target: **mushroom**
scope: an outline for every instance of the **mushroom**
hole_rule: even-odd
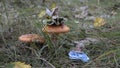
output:
[[[58,33],[59,34],[65,33],[70,31],[70,28],[67,26],[63,24],[64,25],[48,25],[44,26],[44,29],[43,27],[42,31],[50,34],[51,36],[51,38],[54,43],[54,44],[58,42],[56,42],[57,40]]]
[[[69,31],[70,29],[68,26],[64,25],[56,25],[58,26],[55,25],[51,26],[53,25],[49,25],[45,26],[42,30],[44,32],[51,33],[52,34],[56,34],[65,33]]]
[[[35,49],[39,47],[42,47],[40,46],[41,45],[46,41],[44,39],[43,37],[39,36],[38,34],[25,34],[25,35],[22,35],[19,37],[19,39],[22,42],[29,44],[31,47],[35,47]],[[35,46],[32,46],[31,44],[35,43],[36,44]],[[40,44],[40,45],[37,45],[37,44]],[[37,43],[37,44],[36,43]]]
[[[26,35],[21,35],[19,38],[20,41],[25,42],[32,42],[36,41],[42,43],[44,43],[45,40],[40,36],[36,34],[24,34]]]
[[[50,34],[51,36],[51,38],[54,43],[54,44],[58,42],[56,42],[57,40],[57,35],[63,33],[69,32],[70,30],[70,28],[66,25],[64,24],[65,18],[63,17],[59,17],[58,13],[59,15],[58,11],[58,7],[56,5],[56,7],[51,10],[50,11],[47,7],[46,10],[46,14],[50,17],[45,19],[47,20],[43,20],[43,25],[45,22],[45,25],[42,30],[42,31]]]

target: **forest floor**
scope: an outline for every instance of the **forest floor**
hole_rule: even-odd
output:
[[[82,68],[80,67],[87,68],[119,68],[120,66],[120,0],[45,0],[45,2],[42,2],[42,0],[30,0],[32,1],[26,0],[0,0],[0,68],[5,68],[5,65],[9,64],[11,62],[17,62],[15,61],[26,62],[24,63],[29,64],[34,68],[44,68],[42,67],[49,68],[54,68],[52,67],[61,68]],[[55,47],[53,47],[52,41],[44,34],[47,34],[42,32],[43,25],[38,16],[39,13],[47,8],[51,8],[51,4],[56,4],[60,9],[59,13],[61,14],[59,15],[67,18],[67,22],[64,23],[70,27],[70,31],[69,32],[64,34],[60,34],[58,37],[57,43]],[[86,38],[94,38],[99,40],[99,42],[90,44],[85,46],[84,52],[89,56],[90,60],[90,61],[86,63],[81,61],[72,61],[69,57],[68,55],[69,51],[76,45],[72,42],[78,41],[78,42]],[[31,47],[30,47],[35,52],[31,53],[29,49],[23,48],[28,44],[25,44],[18,39],[19,35],[20,36],[24,34],[38,34],[46,38],[46,43],[42,45],[44,47],[42,47],[37,50],[35,50]],[[94,27],[93,23],[95,18],[103,18],[105,21],[105,25],[104,25],[100,27]],[[34,44],[30,44],[33,45],[34,47]],[[51,48],[47,47],[50,46]]]

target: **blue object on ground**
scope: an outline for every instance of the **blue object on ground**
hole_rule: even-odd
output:
[[[77,52],[73,50],[69,52],[69,58],[75,60],[80,60],[84,62],[88,62],[90,60],[88,56],[83,52]]]

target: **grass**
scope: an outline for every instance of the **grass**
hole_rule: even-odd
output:
[[[116,68],[120,67],[120,27],[119,29],[120,21],[120,12],[119,14],[120,9],[114,9],[114,5],[120,3],[120,1],[118,0],[109,0],[111,1],[105,0],[83,0],[86,2],[81,2],[78,0],[63,0],[65,1],[59,0],[48,0],[44,3],[43,4],[41,0],[29,1],[25,0],[26,1],[18,0],[6,0],[2,1],[2,0],[0,2],[0,52],[0,67],[3,67],[11,62],[19,61],[24,62],[31,65],[33,67],[38,68],[43,67],[62,68],[73,67],[78,68],[82,67],[87,68],[92,67],[96,68],[101,67],[110,68],[114,67]],[[43,26],[41,21],[39,21],[38,15],[40,11],[46,8],[51,6],[54,1],[61,9],[60,12],[61,16],[65,16],[69,19],[68,20],[65,24],[69,26],[71,29],[69,33],[59,35],[57,41],[58,41],[56,45],[53,44],[48,34],[42,32],[42,30]],[[88,46],[86,46],[85,50],[84,50],[90,58],[90,62],[86,63],[80,62],[82,61],[76,62],[75,62],[69,59],[68,54],[71,48],[75,46],[73,42],[76,41],[86,38],[87,37],[94,37],[101,40],[100,43],[95,44],[91,44]],[[108,17],[110,18],[105,18],[106,22],[107,23],[103,26],[99,28],[85,29],[81,26],[81,22],[83,24],[92,24],[93,21],[87,21],[83,19],[79,19],[74,17],[75,14],[79,14],[80,12],[75,13],[74,10],[77,9],[82,6],[86,6],[86,4],[89,8],[89,12],[93,15],[92,16],[98,17],[103,14],[103,15],[106,14],[110,15],[112,11],[114,11],[118,14]],[[38,50],[35,50],[31,47],[30,48],[34,50],[34,51],[33,56],[29,51],[29,49],[24,49],[20,47],[25,46],[27,46],[20,41],[19,42],[18,37],[23,34],[27,34],[28,33],[36,33],[42,36],[46,39],[46,43],[43,46],[43,47]],[[75,23],[75,21],[79,21],[79,23]],[[85,32],[88,31],[88,33]],[[120,7],[116,7],[119,8],[120,8]]]

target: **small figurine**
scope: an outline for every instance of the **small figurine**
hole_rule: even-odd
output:
[[[88,62],[90,60],[88,56],[83,52],[84,46],[84,44],[82,43],[77,43],[76,47],[69,52],[69,54],[68,54],[70,59],[75,60],[80,60],[84,62]]]

